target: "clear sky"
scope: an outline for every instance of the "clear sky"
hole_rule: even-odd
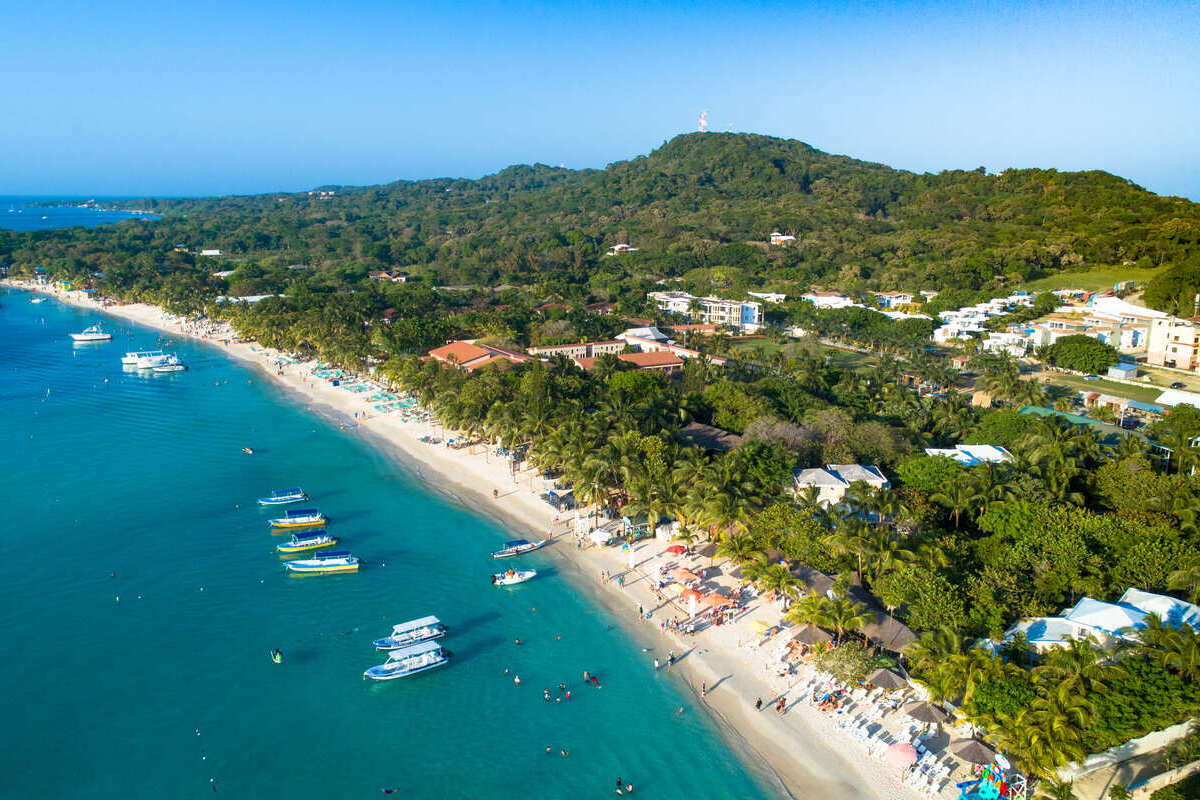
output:
[[[711,130],[749,131],[800,139],[821,149],[919,171],[957,168],[1026,166],[1110,170],[1155,191],[1200,199],[1200,0],[1154,3],[753,3],[723,2],[569,3],[324,0],[95,3],[0,1],[0,194],[188,195],[306,189],[323,183],[364,184],[444,175],[476,177],[522,161],[590,168],[648,152],[675,134],[695,129],[697,112],[708,108]]]

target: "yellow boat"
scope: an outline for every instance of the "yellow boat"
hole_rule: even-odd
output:
[[[327,518],[316,509],[298,509],[286,511],[284,517],[268,520],[270,527],[280,529],[288,529],[322,527],[327,523]]]
[[[324,528],[293,534],[291,540],[277,545],[277,551],[281,554],[290,554],[319,549],[337,544],[338,540],[329,534],[328,536]]]

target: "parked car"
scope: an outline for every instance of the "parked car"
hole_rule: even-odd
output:
[[[1100,380],[1100,376],[1093,374],[1085,375],[1083,379],[1087,381],[1093,381]]]
[[[1185,384],[1180,381],[1175,381],[1170,384],[1169,389],[1181,389],[1185,388]]]

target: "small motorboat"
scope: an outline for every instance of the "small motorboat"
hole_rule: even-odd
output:
[[[89,327],[80,333],[74,333],[70,334],[71,338],[76,342],[88,342],[107,341],[111,339],[111,335],[103,330],[101,324],[97,324]]]
[[[308,500],[308,495],[298,487],[279,490],[273,490],[270,495],[258,498],[257,503],[262,506],[283,505]]]
[[[515,585],[529,580],[535,577],[537,573],[536,570],[510,570],[493,575],[490,582],[494,585],[499,586]]]
[[[290,541],[278,544],[276,548],[280,554],[290,554],[319,549],[338,544],[337,538],[327,534],[326,529],[322,528],[293,534]]]
[[[244,447],[240,450],[245,454],[254,454],[254,450],[252,448],[248,447]]]
[[[375,640],[372,645],[378,650],[394,650],[424,641],[440,638],[448,631],[435,615],[426,617],[395,625],[390,636]]]
[[[288,571],[300,574],[327,574],[349,572],[356,572],[359,567],[359,560],[348,551],[330,551],[317,554],[311,559],[305,559],[288,562],[284,565]]]
[[[44,297],[34,297],[29,301],[33,304],[39,304],[45,302],[46,298]]]
[[[380,681],[404,677],[441,666],[448,662],[449,655],[438,642],[427,641],[407,647],[392,651],[385,663],[368,668],[364,673],[364,678]]]
[[[496,559],[514,557],[530,551],[535,550],[546,544],[546,540],[540,540],[533,542],[523,539],[506,541],[502,548],[491,553],[492,558]]]
[[[273,528],[289,529],[298,528],[323,527],[327,521],[326,517],[316,509],[297,509],[286,511],[283,517],[268,520],[269,525]]]

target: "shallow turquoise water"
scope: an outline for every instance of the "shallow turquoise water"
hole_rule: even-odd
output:
[[[100,316],[8,291],[0,294],[0,456],[6,526],[0,541],[0,608],[3,614],[4,725],[0,725],[0,797],[166,798],[233,797],[343,798],[380,796],[380,787],[402,787],[406,797],[609,797],[617,775],[635,783],[639,798],[754,798],[776,793],[758,771],[739,760],[679,686],[660,674],[613,620],[569,585],[553,552],[521,559],[542,571],[537,580],[508,590],[489,586],[489,550],[508,536],[500,526],[431,492],[366,443],[286,397],[264,377],[197,343],[172,346],[193,369],[169,376],[122,373],[120,354],[156,345],[157,334],[109,319],[113,342],[74,347],[67,336]],[[369,563],[359,574],[292,579],[283,574],[255,496],[289,484],[306,487],[346,546]],[[450,666],[408,679],[378,684],[360,680],[362,669],[381,661],[369,644],[396,622],[434,612],[453,628],[444,645],[454,653]],[[562,681],[574,691],[569,703],[544,703],[541,690]],[[603,689],[586,689],[580,679],[585,668],[600,676]],[[266,657],[273,646],[285,651],[282,666]],[[523,678],[518,689],[505,669]]]

